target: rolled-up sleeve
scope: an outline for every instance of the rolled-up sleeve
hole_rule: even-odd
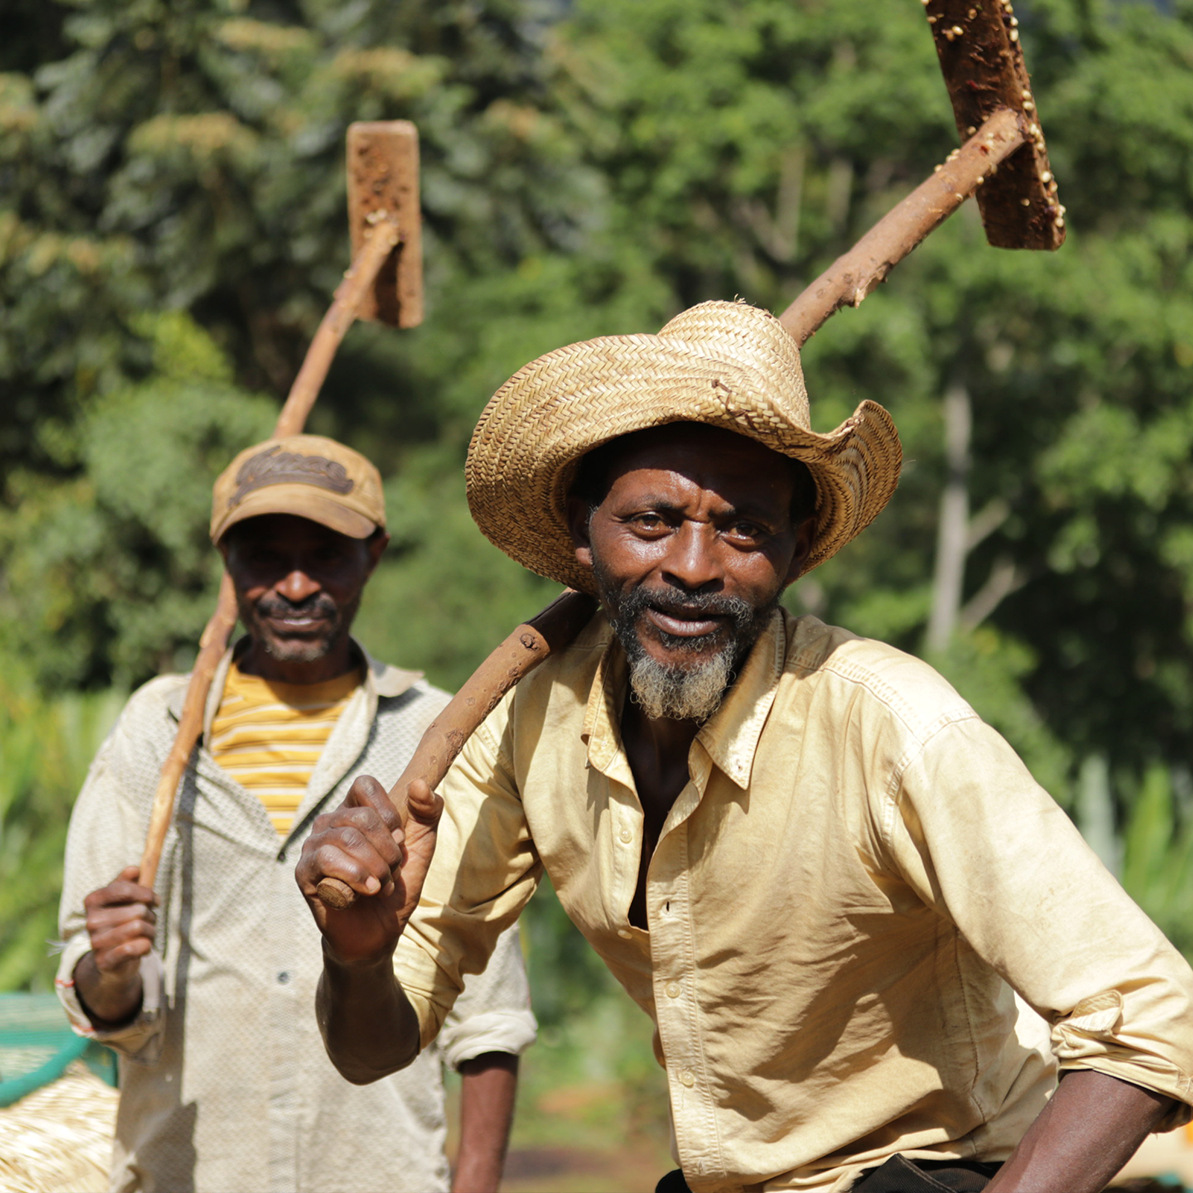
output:
[[[128,1059],[143,1064],[153,1064],[160,1058],[165,1022],[163,989],[164,971],[161,959],[155,951],[142,959],[140,970],[142,981],[142,1001],[138,1014],[127,1023],[113,1028],[99,1028],[93,1025],[79,999],[73,978],[74,967],[89,949],[89,942],[84,934],[74,938],[63,952],[55,984],[59,999],[76,1034],[95,1040],[118,1051]]]
[[[484,972],[469,978],[462,993],[446,1018],[438,1039],[445,1063],[455,1070],[463,1063],[485,1053],[498,1052],[519,1056],[536,1040],[537,1024],[531,1009],[529,990],[521,949],[519,929],[516,924],[502,933]]]
[[[923,899],[954,923],[963,937],[1052,1027],[1052,1047],[1062,1069],[1089,1068],[1174,1098],[1179,1104],[1160,1129],[1189,1121],[1193,1087],[1193,970],[1108,872],[1065,815],[996,732],[971,715],[944,723],[897,768],[886,796],[884,833],[902,875]]]

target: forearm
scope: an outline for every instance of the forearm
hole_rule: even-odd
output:
[[[493,1052],[483,1054],[462,1064],[461,1113],[461,1144],[451,1193],[496,1193],[501,1179],[513,1116],[519,1058],[507,1053]]]
[[[324,966],[316,994],[316,1015],[329,1058],[341,1074],[353,1084],[365,1085],[409,1065],[419,1053],[420,1031],[418,1019],[394,973],[390,955],[378,960],[341,963],[323,942]]]
[[[95,1027],[107,1029],[123,1026],[135,1017],[142,1004],[143,989],[139,964],[114,972],[101,972],[96,964],[94,952],[88,951],[76,964],[73,974],[77,998]]]
[[[1065,1075],[1054,1095],[1027,1132],[1014,1153],[988,1187],[988,1193],[1049,1193],[1062,1189],[1069,1193],[1098,1193],[1111,1180],[1173,1105],[1170,1098],[1091,1070],[1075,1070]]]

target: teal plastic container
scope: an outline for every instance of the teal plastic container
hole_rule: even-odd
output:
[[[73,1061],[80,1060],[111,1086],[117,1086],[116,1054],[98,1043],[75,1035],[55,994],[8,993],[0,995],[0,1107],[7,1106],[59,1078]]]

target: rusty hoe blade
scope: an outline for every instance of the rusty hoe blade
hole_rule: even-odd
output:
[[[780,322],[802,346],[839,307],[860,304],[899,262],[975,191],[989,244],[1002,248],[1057,249],[1065,238],[1064,208],[1059,203],[1019,42],[1018,24],[1008,0],[923,0],[963,142],[941,166],[800,294],[780,316]]]
[[[1020,114],[1028,142],[985,178],[976,195],[989,244],[997,247],[1056,250],[1065,240],[1064,208],[1060,204],[1021,47],[1018,22],[1009,0],[923,0],[963,144],[1002,106]]]
[[[403,328],[416,327],[423,319],[423,304],[418,132],[413,124],[407,121],[355,122],[349,126],[347,140],[347,174],[348,214],[354,260],[373,227],[383,220],[396,219],[399,240],[397,247],[383,266],[370,293],[363,300],[356,317]]]

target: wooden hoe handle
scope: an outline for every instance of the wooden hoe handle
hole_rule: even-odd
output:
[[[847,305],[856,307],[885,279],[886,275],[983,183],[997,166],[1026,143],[1028,136],[1025,117],[1009,108],[1000,108],[938,170],[888,213],[847,252],[840,257],[783,312],[779,320],[802,346],[836,310]]]
[[[567,646],[596,612],[597,602],[592,596],[568,589],[530,621],[517,627],[483,662],[425,732],[411,760],[390,791],[390,797],[405,822],[407,788],[412,781],[422,778],[433,791],[440,783],[467,740],[508,691],[549,656]],[[317,893],[324,905],[341,911],[357,899],[356,892],[341,880],[327,876],[318,884]]]
[[[231,580],[225,572],[221,584],[217,607],[202,635],[199,654],[191,674],[175,741],[161,772],[152,805],[146,840],[140,866],[139,883],[153,888],[173,810],[175,794],[194,747],[202,733],[205,708],[211,684],[237,620],[237,603]],[[380,270],[399,240],[396,221],[383,219],[377,223],[336,290],[333,303],[322,320],[277,421],[273,437],[282,438],[300,433],[317,397],[338,346]]]

